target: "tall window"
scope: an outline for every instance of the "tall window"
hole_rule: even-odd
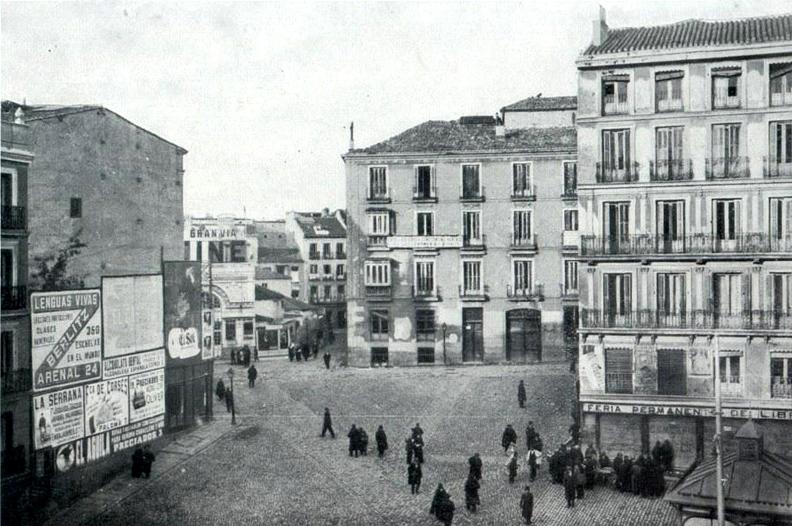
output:
[[[771,241],[771,247],[773,251],[788,251],[792,250],[792,197],[787,197],[783,198],[772,198],[769,200],[770,212],[770,226],[769,230]]]
[[[614,75],[603,78],[603,95],[602,106],[604,115],[619,114],[625,114],[629,112],[628,107],[628,99],[629,75]]]
[[[513,275],[513,285],[516,295],[528,295],[532,293],[533,283],[532,263],[530,260],[516,259],[512,261]]]
[[[394,222],[390,213],[386,211],[369,213],[368,217],[369,221],[369,244],[384,245],[387,243],[387,236],[395,233]]]
[[[708,172],[708,178],[726,178],[741,177],[746,175],[747,166],[740,154],[740,124],[719,124],[712,127],[712,149],[710,163]]]
[[[433,178],[433,166],[424,165],[415,167],[415,181],[414,196],[419,199],[428,199],[436,197]]]
[[[604,130],[602,133],[602,160],[600,168],[598,182],[621,182],[634,180],[635,171],[632,166],[631,156],[630,133],[630,129],[620,129],[618,130]]]
[[[770,94],[771,98],[770,102],[772,106],[788,105],[792,105],[792,63],[784,63],[780,64],[771,64],[770,69]]]
[[[564,220],[563,225],[564,231],[578,231],[578,209],[567,209],[563,211]]]
[[[336,267],[336,277],[339,279],[343,279],[345,274],[345,265],[343,264],[337,264]]]
[[[628,394],[633,393],[633,375],[632,352],[630,349],[605,349],[605,372],[606,380],[605,389],[607,393]]]
[[[719,379],[722,384],[741,384],[741,356],[737,355],[732,355],[730,356],[720,356],[719,361]]]
[[[235,318],[230,320],[225,320],[225,331],[226,341],[232,342],[236,341],[236,322]]]
[[[575,260],[564,260],[564,294],[576,294],[578,291],[578,262]]]
[[[713,275],[713,316],[716,327],[733,328],[740,328],[742,321],[742,315],[744,311],[749,310],[750,300],[750,276],[733,273],[721,273]]]
[[[416,232],[418,236],[433,236],[433,212],[416,212]]]
[[[657,349],[657,380],[658,394],[663,395],[686,395],[686,384],[685,351],[681,349]]]
[[[684,201],[678,200],[673,201],[658,201],[656,204],[656,229],[658,248],[662,253],[679,253],[683,250],[685,231],[685,224]]]
[[[345,256],[344,244],[343,242],[339,242],[337,243],[336,244],[336,258],[339,259],[345,259],[346,255]]]
[[[463,262],[462,290],[463,294],[477,294],[483,294],[481,266],[481,261],[477,260],[468,260]]]
[[[330,243],[323,243],[323,258],[328,259],[332,258],[332,254],[331,245]]]
[[[655,89],[656,111],[660,112],[675,111],[683,110],[682,97],[682,80],[685,74],[681,71],[667,72],[657,73],[655,77]]]
[[[792,274],[788,273],[772,273],[773,290],[772,307],[773,324],[772,328],[777,329],[792,329]]]
[[[713,226],[715,241],[715,249],[719,251],[730,251],[736,248],[741,229],[740,199],[719,199],[713,201]]]
[[[318,247],[317,243],[310,243],[309,246],[309,255],[310,259],[319,259],[319,254]]]
[[[566,161],[562,163],[563,169],[563,194],[569,196],[576,195],[577,191],[577,162],[573,161]]]
[[[623,325],[631,316],[632,309],[631,274],[604,274],[603,279],[603,304],[605,312],[605,316],[608,322],[609,326],[616,326]]]
[[[462,164],[462,198],[465,199],[478,198],[482,196],[481,189],[480,170],[480,166],[476,164]]]
[[[721,68],[712,71],[712,105],[714,109],[739,108],[741,103],[740,98],[741,68]]]
[[[655,164],[652,171],[653,178],[656,180],[674,180],[683,178],[688,174],[683,160],[683,134],[684,128],[680,126],[662,127],[656,129],[656,141]]]
[[[324,264],[323,267],[323,273],[325,276],[329,276],[332,275],[332,266],[329,264]]]
[[[526,197],[532,195],[531,174],[531,163],[513,163],[513,182],[512,195],[516,197]]]
[[[770,362],[771,386],[771,397],[778,398],[792,399],[792,357],[779,357],[771,357]]]
[[[222,321],[215,321],[213,325],[213,343],[216,347],[222,345]]]
[[[417,260],[415,263],[415,290],[417,296],[427,296],[434,295],[435,291],[434,266],[434,261],[427,261]]]
[[[475,211],[463,211],[462,217],[463,225],[463,245],[471,245],[480,244],[482,240],[481,231],[481,212],[477,210]]]
[[[419,341],[435,341],[435,314],[433,310],[429,309],[416,309],[416,339]]]
[[[365,274],[364,277],[364,282],[366,286],[390,286],[391,282],[390,262],[387,260],[382,261],[366,261],[364,267]]]
[[[389,337],[389,315],[387,310],[373,310],[369,312],[370,328],[370,336],[372,341],[387,341]]]
[[[630,232],[629,225],[629,218],[630,204],[627,202],[607,202],[603,204],[603,234],[605,245],[605,249],[610,253],[618,253],[622,251],[622,247],[629,247]]]
[[[387,167],[383,166],[371,166],[369,169],[369,198],[371,199],[388,197],[387,171]]]
[[[0,368],[3,374],[5,374],[15,369],[14,356],[14,335],[13,331],[9,331],[3,330],[0,334],[0,343],[2,347],[0,354],[1,365]]]
[[[766,168],[766,175],[770,177],[787,177],[792,176],[792,121],[779,121],[770,123],[769,149],[770,153]]]
[[[682,327],[685,321],[686,309],[686,298],[685,275],[680,273],[659,273],[657,276],[657,288],[656,292],[657,310],[657,321],[660,327]]]
[[[2,287],[11,287],[16,286],[15,273],[14,251],[8,248],[4,248],[0,250],[1,259],[0,262],[0,274],[2,278]]]
[[[530,210],[515,210],[513,213],[513,244],[520,246],[527,245],[532,242],[532,214]]]

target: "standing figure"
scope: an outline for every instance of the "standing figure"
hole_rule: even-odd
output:
[[[414,452],[413,441],[410,437],[405,440],[405,450],[407,462],[409,464],[412,464]]]
[[[454,504],[450,497],[450,495],[446,494],[445,498],[440,501],[439,505],[439,509],[437,513],[438,519],[446,526],[451,526],[453,519],[455,508]]]
[[[147,443],[144,447],[142,458],[142,470],[144,478],[150,478],[151,471],[153,462],[156,461],[154,453],[150,449],[150,447]]]
[[[361,426],[358,430],[359,435],[358,444],[358,448],[361,455],[367,456],[368,440],[368,436],[365,430]]]
[[[524,408],[527,397],[526,396],[526,392],[524,382],[523,380],[520,380],[518,386],[518,392],[517,394],[519,406],[520,408]]]
[[[564,472],[563,479],[564,490],[568,508],[574,507],[575,503],[575,494],[576,490],[575,477],[571,466],[567,466]]]
[[[295,346],[293,342],[291,342],[288,347],[288,357],[290,362],[293,362],[295,358]]]
[[[502,439],[501,444],[504,449],[504,452],[508,451],[510,444],[516,444],[517,440],[517,435],[511,424],[508,424],[504,430],[502,435]]]
[[[479,453],[475,453],[468,461],[469,465],[469,475],[470,475],[476,478],[476,480],[482,480],[482,469],[483,465]]]
[[[475,513],[480,502],[478,493],[480,485],[479,481],[470,473],[464,486],[465,494],[465,499],[466,509]]]
[[[218,398],[219,402],[220,401],[224,400],[226,389],[223,381],[221,377],[217,382],[216,386],[215,393]]]
[[[438,514],[439,510],[439,506],[440,502],[448,496],[442,484],[443,483],[438,483],[435,493],[434,493],[430,509],[430,514],[432,514],[439,518]]]
[[[332,421],[330,413],[328,408],[325,408],[324,412],[322,432],[320,433],[323,438],[328,430],[332,438],[335,438],[335,434],[332,425]]]
[[[230,360],[232,365],[238,364],[237,363],[237,358],[238,354],[236,348],[232,348],[230,352]]]
[[[232,412],[233,402],[233,393],[231,390],[227,390],[225,394],[225,400],[226,404],[227,412]]]
[[[258,372],[255,366],[256,365],[250,365],[250,366],[247,373],[248,379],[249,387],[252,388],[255,386],[255,382],[258,375]]]
[[[132,461],[131,474],[133,478],[140,478],[142,474],[143,470],[143,449],[139,446],[135,451],[132,456]]]
[[[377,446],[379,457],[383,457],[386,450],[388,449],[387,438],[386,434],[382,425],[380,425],[377,430],[375,434],[375,438]]]
[[[328,350],[324,352],[323,358],[326,369],[329,370],[330,368],[331,355]]]
[[[415,461],[420,464],[424,464],[423,440],[413,440],[413,449]]]
[[[532,520],[533,509],[534,501],[534,497],[530,490],[530,488],[527,484],[524,491],[521,496],[520,505],[521,513],[523,518],[526,522],[526,524],[531,524]]]
[[[359,432],[355,424],[353,424],[348,434],[349,442],[349,455],[351,456],[358,457],[359,451]]]
[[[309,358],[310,354],[310,346],[306,343],[302,348],[302,355],[303,361],[307,362]]]
[[[411,494],[418,494],[419,492],[422,476],[422,470],[420,465],[414,462],[408,466],[407,475],[408,473],[408,483],[411,488]]]
[[[584,465],[585,481],[586,479],[585,486],[588,489],[592,489],[594,486],[597,470],[597,462],[594,456],[590,456],[586,458]]]
[[[535,449],[530,449],[527,455],[529,468],[530,468],[530,480],[532,483],[535,479],[541,462],[541,459],[542,452]]]
[[[418,439],[420,436],[420,441],[423,442],[423,436],[424,432],[419,423],[416,423],[415,427],[411,429],[413,439]]]
[[[516,477],[518,468],[518,461],[516,449],[512,454],[507,464],[507,468],[509,477],[509,484],[513,483]]]
[[[578,500],[582,500],[585,495],[585,485],[586,479],[584,469],[582,463],[576,463],[573,469],[575,480],[577,494],[576,496]]]
[[[534,428],[533,422],[529,421],[525,431],[526,433],[526,446],[528,450],[535,449],[541,450],[541,447],[538,447],[540,441],[538,432]]]

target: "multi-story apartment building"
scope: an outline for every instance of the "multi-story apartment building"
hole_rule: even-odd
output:
[[[0,442],[2,453],[3,498],[7,497],[4,489],[14,486],[5,480],[21,475],[30,469],[30,459],[31,369],[28,298],[27,286],[28,278],[28,230],[27,226],[28,196],[27,184],[29,171],[33,157],[29,130],[23,119],[23,111],[19,108],[4,104],[2,114],[2,261],[1,265],[2,285],[0,374],[2,379],[2,438]]]
[[[719,382],[723,394],[726,438],[749,416],[762,426],[767,447],[788,456],[792,450],[792,71],[792,16],[713,22],[691,20],[660,27],[609,29],[602,14],[594,24],[594,41],[578,59],[578,155],[581,220],[580,285],[580,397],[584,437],[610,453],[637,454],[668,438],[674,446],[676,464],[683,467],[711,448],[715,382]],[[720,343],[718,360],[714,353],[714,335]]]
[[[307,267],[307,299],[310,304],[324,308],[327,325],[333,329],[346,329],[347,237],[345,211],[339,210],[332,214],[325,208],[321,213],[309,213],[291,212],[287,214],[286,229],[293,236]]]
[[[258,258],[256,268],[256,285],[268,286],[275,285],[281,294],[303,301],[307,301],[308,295],[308,282],[306,272],[306,265],[302,258],[299,248],[294,239],[294,235],[286,230],[286,220],[255,220],[254,224],[258,243]]]
[[[574,333],[577,299],[576,135],[573,125],[574,98],[532,98],[504,108],[504,122],[490,117],[463,117],[456,121],[428,121],[378,144],[362,149],[351,149],[345,156],[348,224],[349,274],[347,295],[349,364],[353,365],[386,364],[534,362],[564,353],[563,319]]]

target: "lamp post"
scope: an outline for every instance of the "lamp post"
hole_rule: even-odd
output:
[[[444,365],[447,365],[446,350],[446,341],[447,325],[446,323],[442,323],[441,328],[443,335],[443,355]]]
[[[234,373],[233,369],[229,367],[227,374],[229,378],[231,398],[231,411],[232,415],[231,424],[234,425],[236,424],[235,413],[235,408],[234,385],[233,381],[234,377]]]

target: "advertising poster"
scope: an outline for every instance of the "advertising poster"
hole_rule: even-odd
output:
[[[110,358],[163,347],[163,320],[162,275],[140,275],[138,276],[110,277],[102,277],[103,302],[102,302],[105,332],[104,346],[104,358]]]
[[[201,355],[202,360],[209,360],[214,358],[213,339],[212,340],[213,328],[213,319],[212,310],[213,298],[211,292],[211,284],[212,280],[210,263],[201,263],[202,302],[202,328]]]
[[[136,374],[165,367],[165,353],[164,349],[157,349],[155,350],[103,360],[103,379],[109,379]]]
[[[147,419],[156,416],[164,414],[165,410],[165,378],[164,369],[160,369],[128,377],[129,379],[129,422],[132,423]]]
[[[201,262],[180,261],[164,262],[163,271],[166,342],[167,358],[168,362],[177,361],[181,363],[197,363],[201,361],[202,330],[201,271]]]
[[[85,386],[85,435],[92,435],[110,430],[127,424],[129,420],[128,385],[127,377],[126,377],[89,384]]]
[[[101,363],[102,319],[100,290],[75,290],[69,291],[35,293],[31,294],[31,327],[33,390],[38,391],[81,383],[101,377]]]
[[[57,446],[83,437],[84,428],[83,421],[84,409],[83,386],[78,386],[33,397],[34,415],[34,441],[35,449]]]

